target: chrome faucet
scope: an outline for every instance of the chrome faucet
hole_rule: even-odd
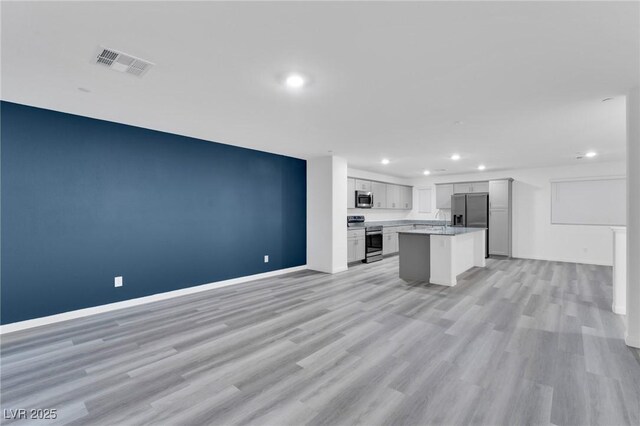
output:
[[[435,220],[444,220],[444,224],[442,226],[442,230],[445,231],[447,227],[447,216],[446,212],[441,209],[438,209],[436,212],[435,216]],[[442,215],[443,219],[439,219]]]

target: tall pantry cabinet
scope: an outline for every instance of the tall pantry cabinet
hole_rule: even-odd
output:
[[[489,254],[512,257],[512,187],[513,179],[509,178],[489,181]]]

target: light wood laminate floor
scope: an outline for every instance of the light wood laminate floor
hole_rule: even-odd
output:
[[[489,260],[487,268],[466,271],[455,288],[404,282],[397,277],[398,259],[393,256],[375,264],[359,265],[335,276],[306,271],[223,288],[170,300],[2,336],[2,409],[56,408],[60,424],[185,425],[189,424],[324,425],[360,424],[369,425],[481,424],[640,425],[640,366],[637,353],[623,344],[623,319],[611,312],[611,267],[528,260]]]

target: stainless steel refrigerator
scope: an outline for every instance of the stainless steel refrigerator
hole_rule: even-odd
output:
[[[479,227],[488,229],[485,236],[485,257],[487,257],[489,252],[489,205],[487,193],[473,193],[471,194],[455,194],[451,196],[451,226],[468,227]]]

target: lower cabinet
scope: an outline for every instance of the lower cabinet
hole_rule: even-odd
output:
[[[383,255],[392,254],[398,252],[398,233],[394,231],[389,231],[391,232],[383,233]]]
[[[366,245],[364,231],[356,231],[348,232],[347,245],[347,249],[348,263],[364,260],[366,255]]]
[[[364,230],[356,230],[352,231],[348,231],[347,248],[348,263],[364,260],[366,256],[366,243]],[[403,226],[385,227],[383,230],[383,255],[388,255],[398,253],[399,249],[399,236],[397,232],[414,229],[413,225],[410,226]]]
[[[413,229],[413,226],[404,226],[400,227],[393,227],[384,229],[383,234],[383,255],[393,254],[399,252],[399,241],[398,232],[405,230]]]
[[[493,209],[489,211],[489,255],[495,255],[510,256],[510,229],[509,210],[504,210]]]

